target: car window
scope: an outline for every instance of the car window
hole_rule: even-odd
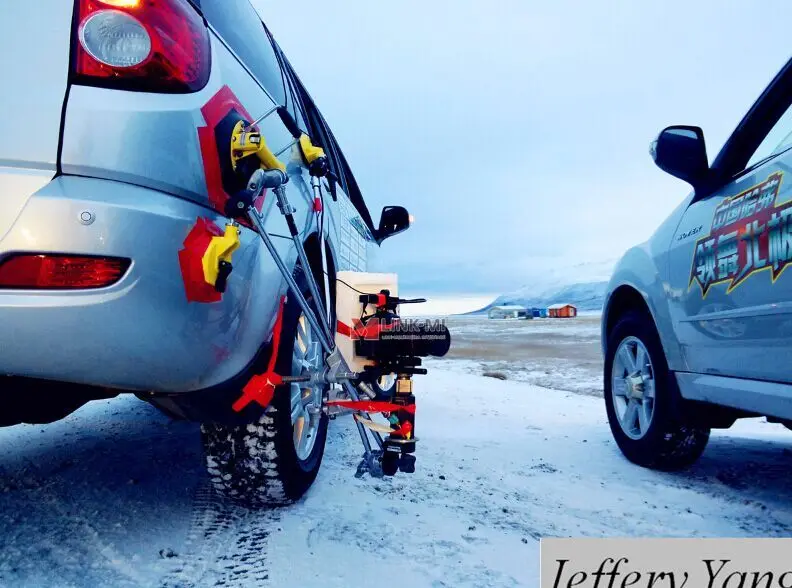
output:
[[[200,5],[206,19],[250,70],[278,104],[283,105],[286,101],[283,75],[276,54],[258,14],[248,0],[201,0]]]
[[[768,158],[776,155],[792,147],[792,104],[790,106],[775,125],[771,129],[757,149],[751,157],[746,167],[750,168],[762,161]]]

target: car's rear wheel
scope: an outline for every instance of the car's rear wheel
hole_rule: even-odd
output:
[[[324,387],[293,383],[277,387],[272,402],[257,423],[239,426],[211,424],[201,427],[208,471],[213,485],[222,494],[253,506],[270,506],[288,504],[301,497],[313,483],[321,465],[327,435],[328,417],[323,411]],[[325,355],[317,337],[293,296],[289,296],[284,307],[280,347],[276,363],[276,372],[281,375],[304,375],[323,366]],[[310,304],[313,300],[304,277],[298,268],[297,281]]]
[[[709,429],[684,423],[680,414],[683,403],[673,383],[659,337],[651,320],[644,313],[630,312],[622,317],[609,334],[605,362],[605,403],[611,431],[622,453],[631,461],[641,466],[665,470],[683,469],[694,463],[705,449],[710,433]]]

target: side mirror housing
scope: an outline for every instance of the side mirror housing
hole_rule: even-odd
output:
[[[377,241],[380,243],[386,239],[405,231],[410,227],[411,221],[411,216],[405,208],[400,206],[387,206],[383,208],[377,234]]]
[[[678,125],[665,128],[650,146],[650,152],[656,165],[664,171],[692,185],[695,191],[704,186],[709,175],[709,167],[703,130],[699,127]]]

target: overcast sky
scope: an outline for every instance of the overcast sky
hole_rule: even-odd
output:
[[[523,286],[540,273],[618,257],[628,247],[645,239],[688,192],[687,186],[656,169],[648,154],[649,142],[668,124],[694,124],[704,127],[711,159],[771,78],[792,55],[789,33],[792,7],[790,0],[610,2],[503,0],[302,1],[295,3],[253,0],[329,122],[352,167],[376,221],[383,204],[402,204],[417,217],[412,229],[382,245],[384,267],[400,272],[403,289],[430,293],[502,293]]]

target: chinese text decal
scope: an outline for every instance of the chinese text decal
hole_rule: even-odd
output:
[[[776,172],[760,183],[731,198],[726,199],[716,208],[710,234],[696,243],[690,282],[698,282],[704,298],[712,285],[728,282],[727,293],[729,293],[755,272],[771,268],[773,283],[792,260],[792,201],[776,205],[783,174]]]

